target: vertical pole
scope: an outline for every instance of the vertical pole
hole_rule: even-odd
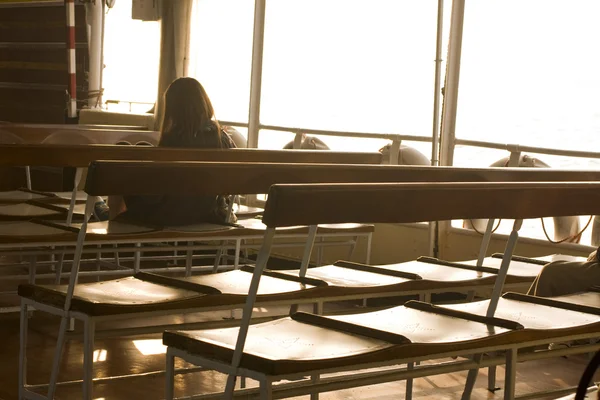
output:
[[[266,0],[255,0],[254,22],[253,41],[250,98],[249,113],[248,148],[258,148],[258,138],[260,126],[260,105],[262,85],[262,69],[263,59]]]
[[[88,107],[93,108],[99,108],[101,104],[101,80],[103,64],[102,58],[103,28],[104,14],[103,16],[104,0],[85,3],[86,11],[86,17],[88,37],[89,51],[88,96]]]
[[[77,118],[77,106],[76,99],[77,95],[76,88],[76,55],[75,44],[76,46],[75,37],[75,9],[74,0],[65,0],[67,31],[66,43],[68,67],[69,81],[67,93],[68,95],[67,109],[68,113],[67,114],[68,120],[73,120]]]
[[[450,36],[447,65],[447,75],[445,91],[444,108],[441,126],[441,141],[440,164],[446,166],[452,166],[453,162],[455,135],[459,83],[461,56],[465,4],[465,0],[453,0],[452,6]]]
[[[458,92],[462,45],[463,26],[464,18],[465,0],[453,0],[452,4],[450,34],[446,71],[446,82],[444,90],[444,98],[440,131],[440,143],[439,160],[438,164],[444,166],[452,166],[453,162],[457,108]],[[437,225],[438,248],[444,249],[447,245],[447,234],[451,226],[449,221],[439,221]]]
[[[432,124],[432,137],[431,166],[439,166],[439,121],[441,89],[441,76],[442,58],[441,58],[443,38],[443,14],[444,0],[438,0],[436,41],[435,64],[434,87],[433,121]],[[437,221],[431,221],[428,225],[428,233],[429,239],[428,250],[429,256],[436,257]]]
[[[442,58],[441,58],[443,38],[443,14],[444,0],[438,0],[437,30],[436,43],[434,90],[433,120],[432,135],[432,150],[431,165],[436,167],[439,163],[439,121],[441,86],[441,76]]]

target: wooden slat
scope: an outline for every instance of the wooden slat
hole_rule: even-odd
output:
[[[88,175],[86,189],[89,194],[100,195],[123,194],[158,194],[187,195],[241,193],[247,194],[266,193],[271,185],[279,183],[317,183],[326,182],[337,183],[360,182],[455,182],[504,181],[550,181],[568,178],[572,180],[600,178],[600,171],[568,171],[529,169],[516,169],[492,168],[482,169],[373,165],[348,165],[306,164],[302,165],[267,163],[248,163],[144,162],[101,161],[92,163]],[[241,161],[237,154],[255,154],[256,158],[264,157],[259,150],[239,150],[222,152],[222,155]],[[273,160],[280,154],[295,154],[284,151],[262,151],[262,154],[270,155]],[[296,151],[299,157],[304,157],[303,151]],[[254,161],[249,157],[243,161]],[[292,162],[292,158],[287,156],[288,162]]]
[[[156,145],[159,139],[159,133],[155,131],[139,130],[139,131],[123,128],[107,129],[74,128],[64,129],[58,124],[51,127],[44,126],[36,127],[17,126],[10,124],[0,125],[0,143],[10,146],[21,145],[42,145],[47,146],[36,150],[28,150],[31,151],[36,151],[43,156],[44,150],[58,151],[67,151],[65,158],[69,158],[68,148],[61,150],[60,146],[64,145],[69,146],[101,144],[116,144],[120,142],[127,144],[136,144],[139,142],[144,142]],[[17,158],[20,149],[16,147],[7,147],[7,152],[14,151]],[[73,149],[69,152],[77,151],[77,149]],[[48,149],[47,145],[54,146]],[[24,156],[31,153],[25,153]]]
[[[381,153],[356,153],[301,150],[269,150],[247,149],[221,150],[157,148],[145,146],[84,145],[0,145],[0,165],[11,166],[49,166],[72,167],[86,167],[94,160],[141,160],[164,161],[204,161],[237,162],[323,163],[358,164],[379,164],[381,160]],[[124,137],[131,135],[138,135],[140,139],[144,137],[145,132],[125,131],[120,131]],[[95,133],[79,132],[93,137]],[[154,134],[147,131],[148,135]],[[79,131],[73,131],[75,135]]]
[[[600,183],[590,182],[573,183],[561,182],[514,182],[510,183],[451,183],[349,184],[274,185],[270,190],[262,221],[269,227],[347,222],[366,223],[401,223],[476,218],[497,218],[520,219],[552,216],[595,215],[600,213]]]

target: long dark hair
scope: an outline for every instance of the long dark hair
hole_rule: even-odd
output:
[[[204,88],[195,78],[183,77],[173,81],[165,92],[164,99],[164,113],[161,126],[161,137],[158,146],[183,146],[195,144],[210,147],[221,147],[221,130],[219,124],[214,118],[214,110],[211,102]]]

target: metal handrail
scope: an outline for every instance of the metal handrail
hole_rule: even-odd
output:
[[[388,133],[373,133],[363,132],[341,131],[322,130],[305,128],[287,127],[272,125],[260,124],[260,129],[273,131],[288,132],[295,134],[309,134],[329,136],[335,136],[361,138],[383,139],[400,141],[405,140],[410,141],[427,142],[431,142],[431,137],[427,136],[420,136],[404,134]],[[220,125],[243,127],[247,128],[249,124],[245,123],[226,121],[220,120]]]
[[[600,158],[600,152],[581,151],[573,150],[564,150],[531,146],[525,146],[517,144],[505,144],[490,142],[479,141],[460,139],[455,139],[455,145],[462,145],[476,147],[491,148],[495,149],[506,150],[512,153],[515,152],[530,152],[539,154],[543,154],[563,156],[586,158]]]
[[[431,142],[432,138],[428,136],[422,136],[405,134],[385,133],[352,132],[348,131],[335,131],[288,127],[261,124],[259,129],[285,132],[289,132],[293,134],[311,134],[329,136],[335,136],[361,138],[386,139],[393,141],[402,141]],[[596,152],[573,150],[565,150],[541,147],[520,145],[462,139],[455,139],[455,145],[459,145],[504,150],[514,153],[528,152],[540,154],[585,158],[595,158],[600,159],[600,152]],[[248,123],[225,121],[219,121],[223,125],[248,128]]]

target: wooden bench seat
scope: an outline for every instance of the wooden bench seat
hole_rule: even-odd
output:
[[[345,232],[366,233],[370,233],[374,232],[374,224],[365,224],[345,223],[343,224],[320,224],[318,227],[318,234],[337,234]],[[263,233],[266,231],[267,227],[260,219],[254,218],[247,219],[241,219],[236,224],[243,228],[251,231]],[[306,234],[308,231],[306,226],[302,226],[293,226],[285,227],[281,229],[282,232],[291,233]]]
[[[411,301],[402,306],[379,311],[326,317],[298,313],[286,318],[249,326],[244,353],[238,368],[270,377],[270,381],[336,371],[365,369],[370,366],[409,363],[424,359],[439,359],[451,356],[464,356],[492,350],[504,350],[525,348],[567,337],[591,337],[600,333],[600,312],[592,314],[565,308],[559,302],[550,306],[537,303],[534,297],[508,293],[500,300],[495,318],[485,317],[489,301],[440,306],[433,306],[427,303]],[[231,363],[240,328],[217,329],[188,331],[168,331],[163,334],[163,344],[167,345],[170,353],[198,363],[207,362]]]
[[[600,336],[600,308],[596,309],[575,307],[570,303],[514,293],[509,292],[503,295],[498,304],[495,316],[499,318],[506,319],[520,323],[527,329],[540,330],[545,333],[548,339],[567,335],[588,334],[595,332]],[[490,300],[476,301],[478,302],[446,305],[440,306],[446,308],[485,316]]]
[[[349,365],[361,365],[397,360],[416,358],[433,354],[463,354],[478,348],[510,342],[510,327],[518,328],[518,324],[492,319],[485,321],[471,319],[469,315],[447,315],[423,303],[411,301],[405,305],[383,311],[334,317],[322,317],[298,312],[290,317],[260,324],[252,325],[249,329],[245,351],[239,367],[273,376],[300,374],[309,374],[316,370],[344,368]],[[197,354],[209,359],[227,363],[231,360],[240,328],[227,328],[201,331],[166,331],[163,336],[163,344],[190,354]],[[417,329],[420,325],[426,329]]]
[[[501,218],[518,219],[548,216],[595,214],[600,200],[600,185],[593,183],[488,183],[481,185],[473,183],[433,184],[378,184],[274,185],[270,190],[263,221],[268,227],[263,248],[256,267],[240,327],[224,331],[207,330],[188,333],[165,333],[163,342],[170,346],[167,351],[167,400],[173,397],[173,368],[175,355],[199,365],[207,365],[229,374],[224,398],[232,398],[236,375],[246,374],[260,381],[262,398],[269,399],[272,395],[272,382],[287,373],[309,375],[346,370],[360,370],[385,362],[394,363],[419,361],[419,357],[438,358],[449,355],[438,348],[440,336],[420,335],[422,330],[430,332],[440,328],[442,341],[449,336],[460,338],[463,331],[448,324],[440,325],[422,318],[407,327],[408,332],[423,340],[431,340],[426,347],[418,343],[404,345],[406,352],[393,358],[391,347],[381,351],[369,342],[352,347],[352,351],[364,358],[348,358],[346,349],[320,345],[324,326],[337,333],[374,337],[366,330],[397,334],[390,326],[404,326],[404,316],[380,315],[372,320],[360,314],[351,320],[336,317],[336,322],[344,322],[343,326],[326,324],[321,317],[311,316],[310,321],[320,329],[315,332],[288,319],[253,326],[249,324],[256,298],[254,288],[258,288],[271,243],[270,237],[278,228],[303,224],[311,225],[346,222],[365,223],[413,222],[462,218]],[[561,308],[553,314],[550,307],[520,297],[518,305],[505,315],[507,301],[516,301],[508,296],[498,299],[504,284],[520,225],[517,221],[509,240],[502,265],[498,272],[491,300],[474,306],[468,304],[446,308],[452,312],[467,307],[470,315],[490,316],[520,324],[526,328],[490,336],[489,321],[482,330],[491,341],[486,345],[484,341],[467,349],[460,346],[470,341],[445,342],[451,349],[468,354],[482,353],[492,350],[507,350],[507,394],[514,391],[514,365],[518,348],[576,335],[591,336],[600,334],[600,316]],[[278,346],[264,347],[267,342],[284,344],[292,348],[298,341],[301,348],[308,348],[312,357],[303,364],[301,354]],[[542,314],[537,320],[529,317],[529,310]],[[305,257],[299,276],[307,274]],[[287,324],[287,329],[271,328],[278,323]],[[436,207],[439,198],[445,199],[445,207]],[[469,334],[478,331],[468,327],[463,330]],[[424,353],[410,353],[413,346]],[[361,328],[360,334],[354,329],[358,322]],[[552,323],[558,317],[562,318],[560,323]],[[343,202],[350,195],[353,201]],[[402,203],[402,209],[393,207]]]
[[[372,266],[344,261],[339,261],[331,265],[311,268],[306,272],[306,277],[323,281],[331,287],[345,288],[350,293],[350,288],[365,295],[377,293],[382,297],[392,295],[429,295],[433,293],[448,292],[452,291],[463,292],[477,288],[493,287],[496,278],[495,274],[481,273],[473,270],[454,268],[422,261],[411,261],[397,264]],[[507,286],[522,286],[523,280],[516,277],[508,276],[506,282]],[[287,270],[279,272],[292,276],[299,276],[299,270]]]
[[[42,200],[54,197],[50,194],[42,193],[19,189],[20,190],[4,191],[0,191],[0,204],[8,204],[21,203],[33,200]]]
[[[600,310],[600,293],[599,289],[595,288],[591,288],[589,291],[570,294],[561,296],[551,297],[550,300],[557,301],[572,304],[582,310],[586,310],[586,312],[596,312],[592,310]]]
[[[333,264],[333,265],[309,269],[307,273],[309,277],[332,281],[336,279],[353,280],[347,274],[352,272],[347,269],[353,266],[357,268],[368,268],[371,272],[383,274],[395,271],[401,273],[414,274],[416,279],[451,282],[479,280],[482,284],[494,280],[500,266],[502,259],[495,256],[485,258],[483,267],[477,268],[476,264],[477,260],[473,260],[457,262],[450,262],[428,257],[420,257],[416,260],[394,264],[389,264],[370,266],[342,261]],[[514,257],[510,264],[506,284],[514,284],[531,283],[546,262],[534,259],[526,259],[522,257]],[[355,280],[364,283],[369,282],[367,277]],[[297,271],[286,271],[291,274],[297,274]]]
[[[65,220],[69,211],[69,204],[63,203],[54,204],[46,203],[36,200],[30,200],[24,203],[0,205],[0,221],[17,221],[37,219],[56,220]],[[85,210],[85,204],[76,204],[73,209],[73,218],[82,220]]]
[[[549,255],[544,257],[530,258],[518,256],[513,256],[509,268],[509,274],[512,275],[531,278],[533,280],[540,272],[544,265],[554,260],[562,259],[577,260],[586,260],[582,257],[578,257],[562,255]],[[497,271],[499,268],[502,261],[502,253],[497,253],[484,259],[484,267],[490,269]],[[476,266],[477,260],[460,261],[456,264],[462,264]]]
[[[52,204],[59,203],[68,203],[73,196],[73,192],[69,191],[55,192],[48,192],[34,191],[24,188],[20,188],[16,190],[6,191],[0,191],[0,205],[5,204],[17,204],[32,201],[43,203],[48,203]],[[87,195],[82,191],[77,191],[75,195],[75,199],[78,203],[86,201]]]
[[[13,247],[20,244],[27,243],[29,247],[34,247],[38,246],[42,243],[61,242],[73,243],[76,238],[76,234],[71,231],[52,226],[45,225],[29,221],[13,221],[11,222],[0,222],[0,244],[7,244]]]
[[[599,212],[600,196],[600,184],[584,183],[488,183],[484,185],[468,183],[423,183],[345,184],[335,183],[304,185],[275,185],[271,187],[262,221],[267,227],[264,242],[249,288],[242,326],[249,323],[260,280],[276,228],[311,225],[310,231],[313,241],[316,224],[412,222],[455,218],[522,218],[552,214],[573,215],[579,212],[593,214]],[[106,161],[93,163],[89,168],[85,191],[91,196],[102,195],[155,195],[159,194],[184,195],[226,194],[261,190],[283,178],[298,182],[312,181],[323,182],[325,172],[332,182],[352,182],[357,179],[388,182],[401,179],[416,180],[428,176],[434,179],[443,180],[458,175],[456,171],[432,168],[419,171],[392,166],[350,166],[330,165],[326,167],[311,165],[254,165],[249,163],[236,165],[184,162],[179,163]],[[62,317],[58,343],[58,355],[64,341],[68,318],[77,317],[83,320],[86,345],[84,355],[84,399],[91,398],[92,347],[95,324],[94,316],[73,312],[71,294],[74,289],[86,230],[81,229],[69,284],[62,307],[38,303],[22,297],[22,313],[26,313],[29,306],[40,307]],[[440,197],[447,200],[447,207],[440,208],[435,205]],[[59,366],[57,357],[54,364],[54,379]],[[48,390],[51,396],[56,383],[55,379]],[[496,278],[496,285],[504,284],[501,279]],[[547,201],[555,198],[561,201]],[[88,201],[87,207],[94,205]]]
[[[249,265],[238,270],[187,277],[177,277],[140,273],[132,277],[114,281],[80,284],[76,286],[72,310],[97,316],[106,315],[179,309],[179,310],[239,306],[244,305],[250,287],[253,270]],[[257,302],[261,305],[270,304],[316,303],[324,300],[333,301],[340,299],[362,299],[368,297],[388,297],[396,295],[413,295],[477,287],[492,287],[496,277],[487,273],[485,277],[477,277],[474,272],[466,280],[447,280],[439,276],[437,280],[423,279],[418,274],[386,271],[382,269],[345,262],[340,262],[330,266],[312,268],[304,279],[298,277],[298,271],[265,271],[259,285]],[[64,303],[68,285],[19,285],[19,295],[36,302],[61,307]],[[155,296],[153,303],[144,304],[144,292],[139,291],[140,280],[146,287],[145,291],[153,292],[152,286],[156,286],[156,294],[161,293],[163,287],[199,292],[202,298],[185,299]],[[117,305],[106,296],[97,297],[96,293],[106,292],[110,287],[116,293]],[[508,285],[513,284],[509,278]]]
[[[240,306],[245,302],[252,271],[251,267],[216,274],[195,276],[183,279],[172,278],[146,273],[139,273],[134,276],[116,280],[80,284],[76,286],[71,311],[84,313],[93,316],[106,316],[146,312],[160,312],[170,310],[191,310],[202,311],[218,309],[228,309],[232,306]],[[267,274],[259,289],[259,303],[282,302],[289,304],[293,301],[312,300],[324,294],[321,288],[312,285],[298,278],[281,279]],[[68,285],[34,285],[26,284],[19,286],[19,295],[37,302],[58,307],[64,306]]]

